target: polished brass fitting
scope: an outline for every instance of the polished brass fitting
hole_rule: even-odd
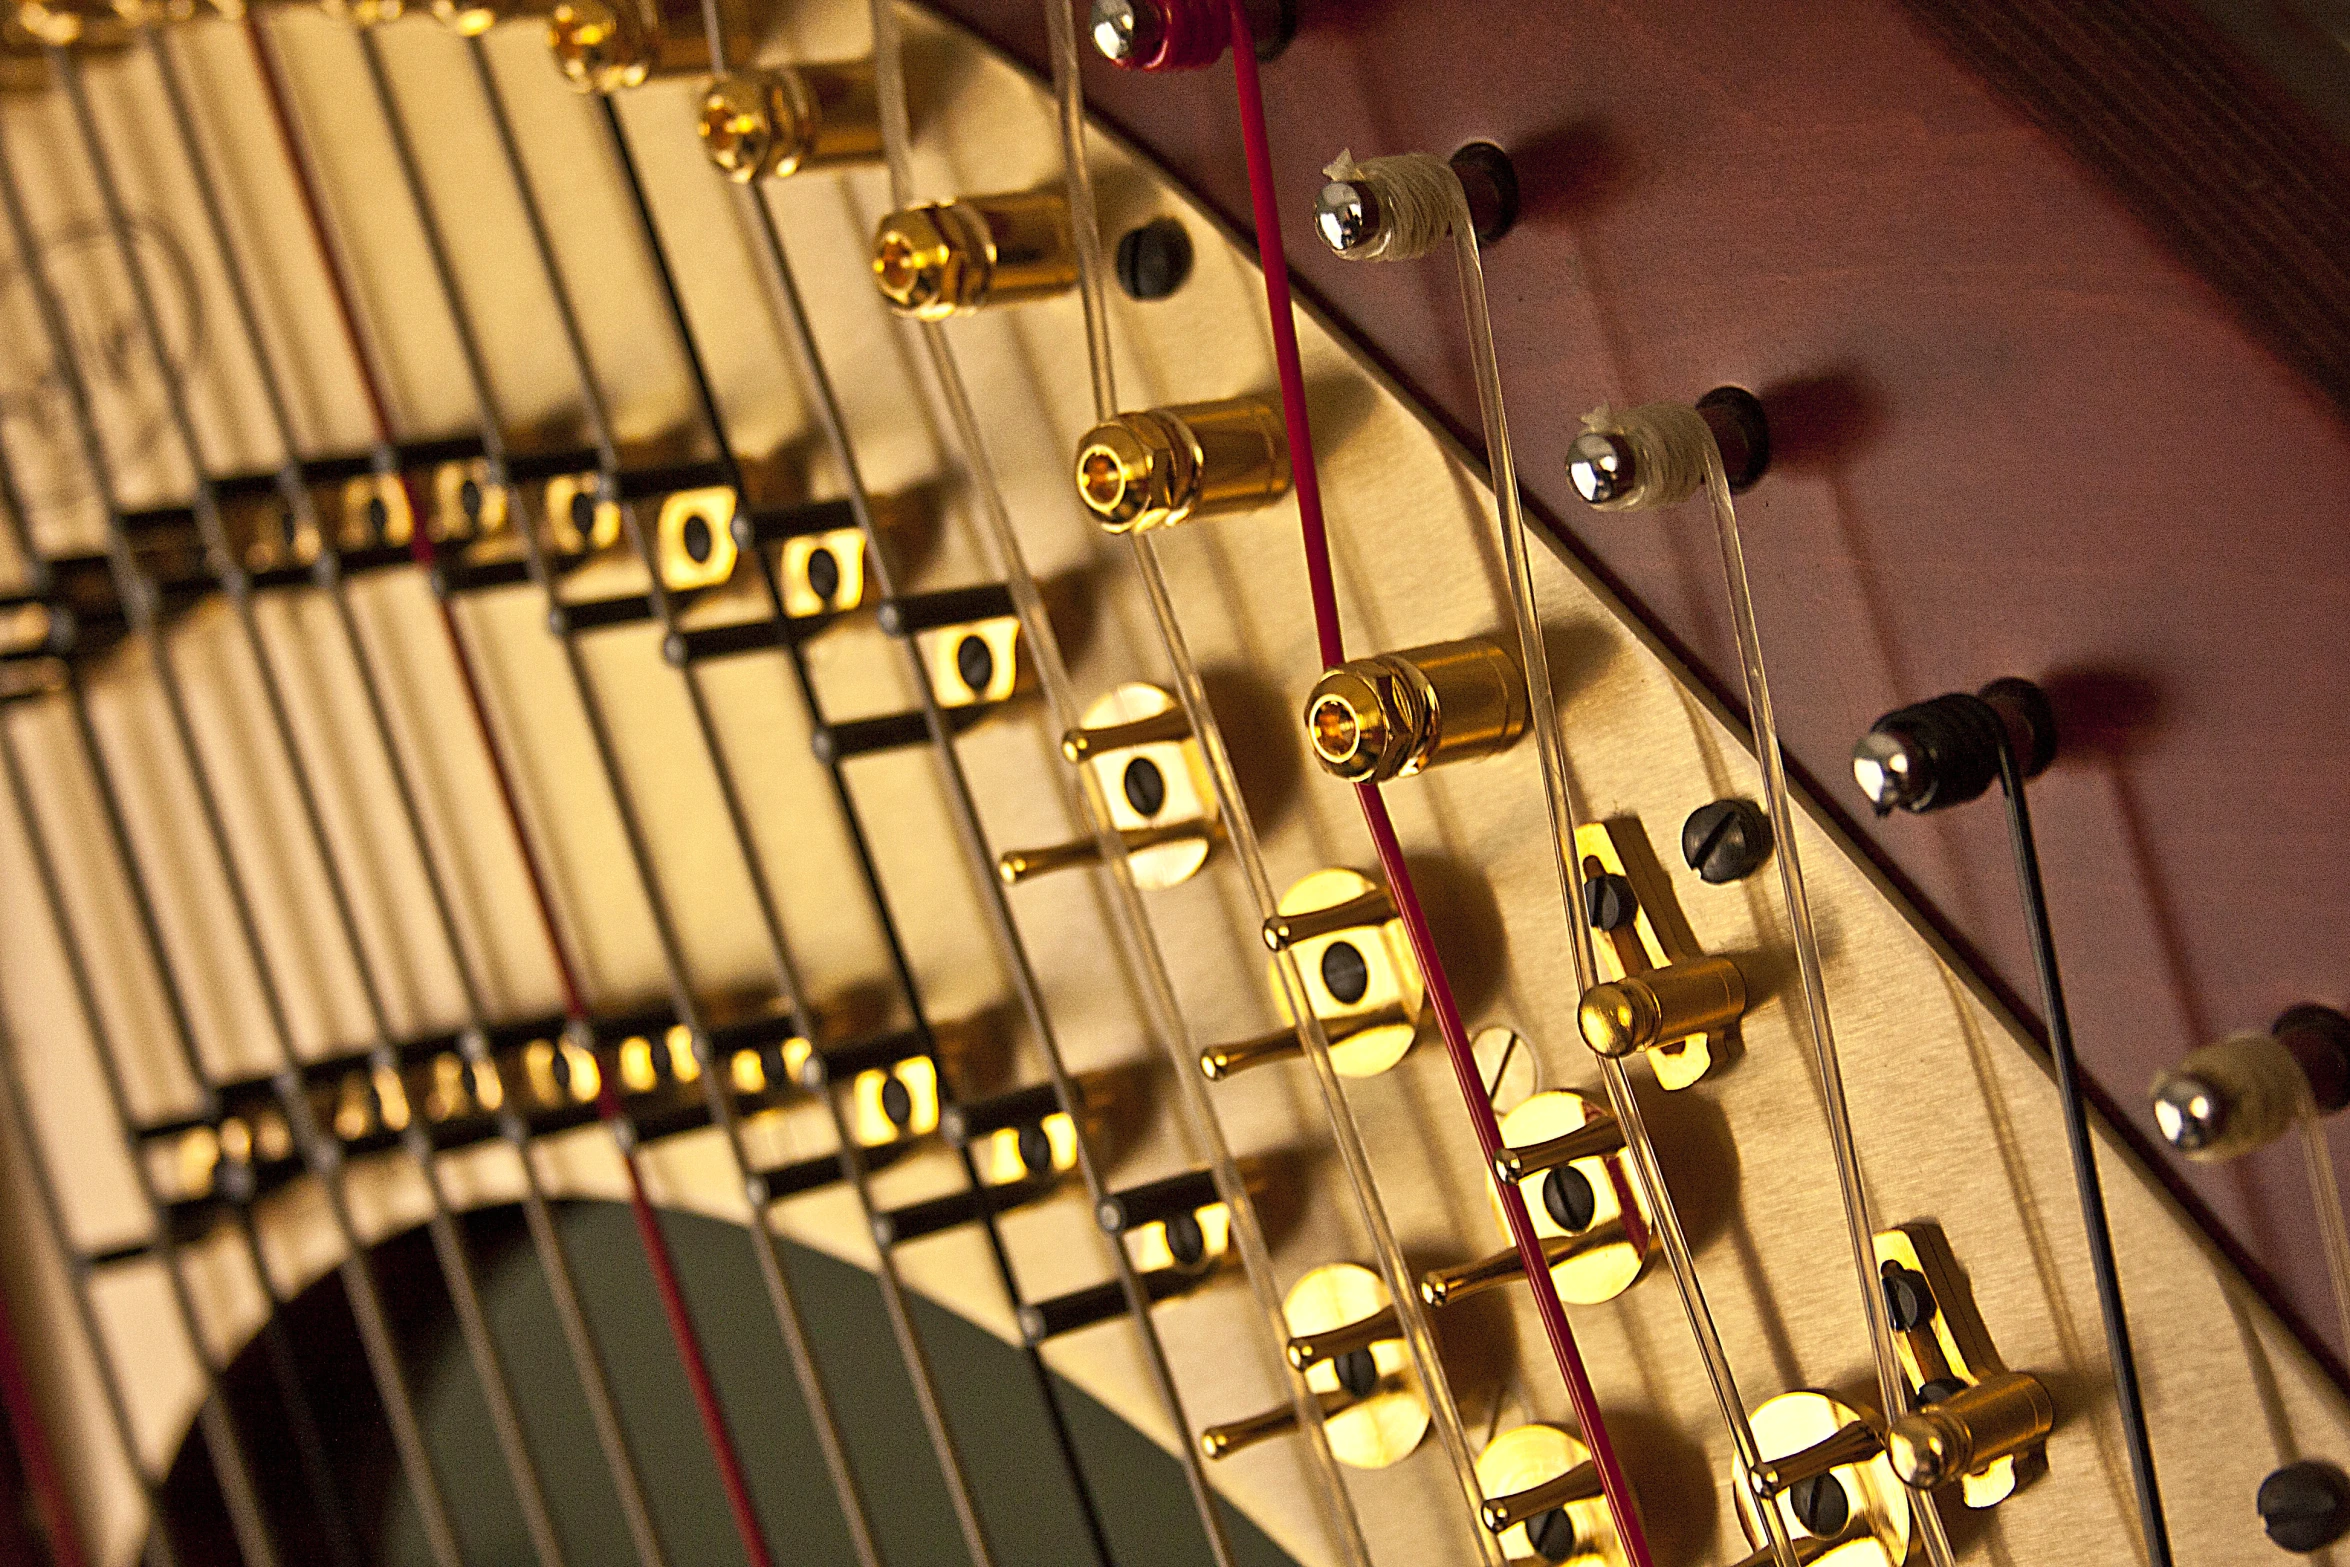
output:
[[[2055,1406],[2040,1379],[2023,1373],[2002,1370],[1895,1421],[1884,1444],[1895,1473],[1908,1485],[1926,1490],[1937,1487],[2042,1444],[2053,1428]]]
[[[10,86],[24,90],[44,90],[50,82],[48,66],[40,45],[87,50],[111,50],[127,46],[140,23],[140,18],[103,0],[18,0],[0,31],[0,50],[8,57]]]
[[[545,23],[552,9],[552,0],[431,0],[431,10],[436,19],[465,37],[478,37],[500,22],[527,19]]]
[[[958,313],[1056,295],[1074,286],[1077,274],[1066,198],[1057,192],[1023,192],[978,197],[921,205],[888,215],[877,227],[871,263],[879,290],[897,312],[925,320],[941,320]]]
[[[1353,660],[1325,673],[1308,698],[1304,715],[1310,745],[1325,770],[1351,783],[1376,782],[1414,775],[1427,767],[1497,753],[1514,743],[1527,729],[1528,711],[1517,661],[1496,644],[1482,639],[1468,639]]]
[[[564,75],[578,91],[606,93],[632,87],[652,79],[706,74],[710,68],[708,37],[698,0],[556,0],[547,13],[549,45]]]
[[[708,156],[720,171],[738,182],[788,177],[800,171],[875,160],[883,151],[873,65],[869,60],[793,67],[743,69],[710,82],[702,97],[699,126]]]
[[[1124,413],[1095,427],[1081,440],[1075,465],[1079,496],[1107,532],[1122,533],[1176,525],[1193,519],[1260,509],[1280,499],[1290,489],[1291,473],[1285,432],[1278,411],[1264,398],[1247,397]]]
[[[1618,1058],[1726,1027],[1744,1013],[1747,997],[1743,976],[1734,963],[1722,957],[1701,957],[1596,985],[1584,995],[1578,1010],[1579,1027],[1588,1046],[1599,1054]]]

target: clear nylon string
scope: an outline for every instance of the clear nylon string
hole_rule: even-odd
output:
[[[1716,527],[1738,640],[1765,803],[1772,827],[1776,861],[1800,973],[1807,1024],[1821,1080],[1849,1240],[1870,1335],[1885,1420],[1891,1422],[1909,1409],[1909,1398],[1875,1256],[1875,1227],[1858,1155],[1824,983],[1820,951],[1803,874],[1791,801],[1733,502],[1717,444],[1704,440],[1705,488]],[[1934,1567],[1952,1567],[1954,1553],[1930,1492],[1921,1492],[1913,1511]]]
[[[2303,1156],[2325,1249],[2344,1344],[2350,1346],[2350,1225],[2345,1222],[2343,1201],[2327,1140],[2324,1122],[2305,1093],[2299,1120]]]
[[[1585,908],[1580,854],[1574,850],[1574,830],[1580,818],[1550,675],[1504,403],[1480,253],[1465,193],[1456,179],[1447,182],[1454,207],[1450,228],[1464,304],[1523,669],[1527,678],[1551,837],[1579,996],[1597,984],[1596,956]],[[1752,1426],[1625,1064],[1616,1057],[1596,1056],[1611,1106],[1623,1133],[1634,1176],[1650,1199],[1655,1226],[1721,1418],[1742,1468],[1752,1474],[1762,1463]],[[1753,1508],[1778,1567],[1797,1567],[1793,1545],[1774,1504]]]

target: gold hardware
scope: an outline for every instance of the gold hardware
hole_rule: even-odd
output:
[[[474,541],[505,534],[511,511],[511,495],[506,486],[491,482],[488,462],[478,458],[444,462],[434,469],[432,526],[434,538],[449,541]]]
[[[578,91],[606,93],[636,86],[653,79],[704,74],[710,69],[708,42],[699,0],[556,0],[547,14],[549,44],[565,77]],[[731,47],[742,48],[749,40],[729,39]]]
[[[1497,644],[1481,639],[1467,639],[1352,660],[1323,674],[1306,701],[1304,720],[1313,753],[1326,771],[1351,783],[1375,782],[1415,775],[1428,767],[1493,754],[1510,747],[1526,730],[1528,717],[1522,677],[1514,659]]]
[[[20,603],[0,610],[0,656],[26,657],[35,655],[47,647],[57,623],[57,618],[50,608],[40,603]]]
[[[372,28],[398,19],[405,11],[405,0],[318,0],[320,10],[330,17],[355,27]],[[232,0],[231,4],[221,5],[223,15],[242,16],[244,8],[242,0]]]
[[[1767,1545],[1756,1509],[1764,1504],[1777,1508],[1782,1532],[1798,1545],[1808,1538],[1837,1543],[1839,1564],[1848,1560],[1856,1567],[1900,1567],[1911,1549],[1911,1494],[1893,1472],[1871,1417],[1825,1394],[1798,1390],[1770,1399],[1752,1412],[1751,1423],[1764,1464],[1756,1474],[1734,1473],[1733,1493],[1749,1542]]]
[[[1050,847],[1007,851],[998,856],[998,875],[1006,885],[1017,885],[1042,875],[1080,865],[1100,863],[1104,855],[1098,839],[1088,838]],[[1196,824],[1172,824],[1164,826],[1120,829],[1119,836],[1128,851],[1130,863],[1159,849],[1179,848],[1194,867],[1204,861],[1212,840],[1207,832]],[[1172,883],[1146,879],[1136,864],[1136,884],[1150,891]],[[1188,871],[1174,880],[1186,879]]]
[[[1145,890],[1163,890],[1187,880],[1205,863],[1214,843],[1214,796],[1204,763],[1183,714],[1170,693],[1145,683],[1128,683],[1102,696],[1085,711],[1083,727],[1063,737],[1063,756],[1092,769],[1113,825],[1126,845],[1134,884]],[[1098,840],[1089,838],[1051,848],[1009,851],[998,858],[998,872],[1008,885],[1074,865],[1099,863],[1103,855]]]
[[[370,474],[353,477],[344,484],[340,498],[339,547],[346,550],[407,546],[413,536],[414,520],[405,484],[398,474]]]
[[[673,492],[662,499],[656,527],[656,560],[664,587],[675,594],[724,584],[733,573],[739,553],[732,526],[739,506],[735,489],[722,485]]]
[[[1671,881],[1658,863],[1637,820],[1625,818],[1576,827],[1575,844],[1586,883],[1607,875],[1622,878],[1634,890],[1635,914],[1629,925],[1596,933],[1595,952],[1602,981],[1620,981],[1704,957],[1674,898]],[[1661,1088],[1678,1091],[1701,1080],[1727,1048],[1726,1023],[1719,1028],[1666,1039],[1645,1049],[1645,1055]]]
[[[1543,1237],[1554,1281],[1563,1300],[1575,1304],[1596,1304],[1617,1297],[1640,1277],[1656,1245],[1652,1210],[1629,1166],[1621,1159],[1622,1135],[1612,1117],[1579,1094],[1560,1089],[1531,1096],[1499,1122],[1506,1147],[1494,1162],[1503,1179],[1517,1181],[1537,1234]],[[1496,1196],[1495,1218],[1503,1236],[1509,1236]]]
[[[618,503],[604,496],[600,477],[592,472],[558,475],[546,481],[543,510],[547,532],[556,550],[564,554],[587,554],[611,548],[621,537],[622,519]]]
[[[2000,1372],[1894,1422],[1885,1445],[1894,1470],[1907,1484],[1922,1488],[1939,1487],[1954,1479],[1963,1480],[1969,1507],[1993,1505],[1973,1500],[1973,1480],[2005,1463],[2011,1471],[2017,1455],[2042,1447],[2054,1424],[2054,1402],[2039,1379],[2022,1373]]]
[[[863,530],[854,526],[786,538],[780,547],[779,573],[786,617],[807,618],[826,613],[844,613],[860,606],[865,599],[867,541]],[[886,519],[876,513],[877,526]]]
[[[938,1067],[929,1057],[916,1054],[885,1068],[876,1068],[859,1073],[853,1082],[851,1096],[851,1130],[861,1146],[874,1147],[901,1138],[927,1135],[937,1127],[939,1111]]]
[[[927,631],[917,638],[938,704],[945,709],[1003,702],[1028,688],[1035,678],[1018,617],[1006,615]]]
[[[1069,1171],[1076,1165],[1078,1131],[1070,1114],[1057,1111],[1030,1125],[1003,1127],[968,1146],[984,1184],[1003,1185]]]
[[[1284,1405],[1250,1417],[1203,1429],[1198,1440],[1202,1455],[1213,1462],[1275,1436],[1290,1434],[1297,1429],[1299,1422],[1295,1406]],[[1354,1395],[1341,1389],[1316,1395],[1326,1425],[1331,1417],[1354,1404]]]
[[[1291,475],[1285,432],[1277,410],[1263,398],[1248,397],[1123,413],[1093,428],[1079,443],[1075,473],[1080,498],[1107,532],[1120,533],[1177,525],[1190,520],[1261,509],[1280,499],[1290,489]]]
[[[1329,868],[1303,878],[1285,893],[1263,930],[1269,948],[1293,956],[1312,1011],[1325,1025],[1333,1068],[1342,1076],[1369,1077],[1389,1070],[1407,1053],[1416,1035],[1424,997],[1424,982],[1390,896],[1356,871]],[[1216,1081],[1256,1065],[1303,1054],[1292,1032],[1277,1032],[1202,1052],[1202,1073]],[[1275,1005],[1287,1026],[1296,1022],[1278,959],[1268,967]]]
[[[1410,1363],[1388,1292],[1377,1273],[1353,1263],[1336,1263],[1311,1270],[1292,1287],[1284,1302],[1284,1317],[1292,1335],[1287,1348],[1291,1367],[1303,1374],[1308,1390],[1327,1399],[1335,1393],[1353,1400],[1332,1414],[1326,1409],[1325,1432],[1335,1457],[1353,1467],[1378,1470],[1399,1461],[1416,1448],[1429,1424],[1429,1408]],[[1281,1426],[1277,1411],[1256,1421],[1276,1421],[1275,1429],[1293,1429],[1295,1419]]]
[[[2004,1368],[1945,1238],[1934,1225],[1917,1224],[1878,1232],[1873,1246],[1890,1306],[1895,1307],[1896,1350],[1910,1388],[1928,1402],[1895,1425],[1887,1443],[1897,1472],[1914,1485],[1934,1486],[1960,1479],[1962,1501],[1971,1509],[1989,1508],[2008,1498],[2029,1473],[2045,1464],[2044,1442],[2055,1416],[2052,1401],[2036,1378]],[[1929,1468],[1941,1478],[1919,1480]]]
[[[1426,1271],[1419,1280],[1423,1303],[1441,1309],[1525,1276],[1522,1258],[1513,1247],[1463,1265]],[[1543,1245],[1545,1257],[1554,1268],[1562,1266],[1582,1249],[1602,1242],[1607,1237],[1597,1232],[1588,1235],[1544,1237]]]
[[[431,0],[431,10],[436,19],[466,37],[478,37],[500,22],[511,20],[534,20],[544,24],[552,7],[551,0]]]
[[[11,60],[10,86],[23,91],[43,91],[50,85],[50,72],[39,51],[41,45],[94,51],[117,50],[129,45],[143,18],[103,0],[18,0],[0,33],[0,47]],[[21,74],[13,68],[19,60],[28,64]]]
[[[1584,1444],[1573,1433],[1549,1424],[1525,1424],[1502,1433],[1489,1443],[1475,1465],[1481,1493],[1480,1520],[1508,1560],[1615,1567],[1623,1558],[1596,1468]]]
[[[788,177],[804,170],[875,160],[882,150],[874,67],[870,61],[737,70],[710,82],[702,97],[699,127],[709,158],[722,173],[739,182]]]
[[[1067,291],[1077,280],[1072,235],[1065,197],[1056,192],[1022,192],[921,205],[887,216],[877,228],[872,251],[873,274],[884,298],[900,313],[931,321],[986,307],[1049,297]]]
[[[1721,1030],[1741,1017],[1747,1003],[1742,973],[1726,958],[1706,957],[1599,984],[1586,994],[1578,1007],[1578,1022],[1586,1043],[1599,1054],[1619,1057]]]

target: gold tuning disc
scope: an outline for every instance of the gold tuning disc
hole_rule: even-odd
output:
[[[1074,286],[1077,277],[1071,226],[1065,197],[1057,192],[1019,192],[920,205],[887,215],[877,227],[872,248],[872,267],[878,289],[894,310],[920,319],[939,320],[978,309],[1059,295]]]
[[[1088,706],[1081,727],[1063,737],[1062,752],[1070,762],[1091,769],[1111,822],[1125,844],[1132,880],[1143,890],[1164,890],[1191,878],[1206,861],[1217,834],[1213,787],[1202,756],[1179,705],[1166,690],[1144,683],[1125,683]],[[1064,867],[1101,862],[1101,844],[1091,837],[1051,848],[1009,851],[998,858],[999,875],[1010,885]]]
[[[1325,1432],[1335,1457],[1354,1468],[1381,1469],[1400,1461],[1416,1448],[1428,1428],[1430,1413],[1400,1334],[1388,1292],[1376,1273],[1353,1263],[1336,1263],[1313,1269],[1292,1286],[1284,1302],[1284,1317],[1290,1331],[1289,1359],[1322,1404]],[[1296,1430],[1295,1407],[1285,1406],[1226,1425],[1208,1428],[1200,1437],[1203,1456],[1218,1459],[1270,1437]]]
[[[1573,1304],[1594,1304],[1615,1298],[1638,1279],[1657,1245],[1651,1205],[1622,1153],[1623,1139],[1612,1117],[1578,1093],[1558,1089],[1529,1097],[1499,1122],[1505,1148],[1495,1162],[1502,1179],[1515,1179],[1547,1254],[1553,1254],[1551,1273],[1563,1300]],[[1495,1217],[1507,1236],[1496,1199]]]
[[[1292,478],[1285,431],[1274,405],[1259,396],[1127,412],[1094,427],[1079,442],[1075,473],[1079,497],[1106,532],[1123,533],[1177,525],[1190,520],[1259,510],[1287,494]]]
[[[1369,1078],[1391,1069],[1410,1051],[1424,1005],[1424,982],[1396,910],[1385,890],[1352,869],[1335,868],[1311,873],[1285,892],[1263,930],[1269,948],[1294,956],[1311,1010],[1325,1025],[1333,1068],[1342,1076]],[[1264,1062],[1293,1058],[1303,1052],[1292,1033],[1280,1032],[1206,1050],[1201,1057],[1203,1073],[1217,1081]],[[1276,1008],[1287,1026],[1296,1021],[1277,958],[1268,968]]]
[[[1495,754],[1512,746],[1527,730],[1528,714],[1523,678],[1515,659],[1496,643],[1479,638],[1432,645],[1351,660],[1325,673],[1310,692],[1303,714],[1309,747],[1324,770],[1348,782],[1366,783],[1412,776],[1432,766]]]
[[[706,86],[700,105],[699,130],[712,164],[736,182],[789,177],[802,171],[874,161],[882,154],[874,65],[869,61],[734,70]]]
[[[1805,1541],[1833,1545],[1839,1567],[1900,1567],[1910,1554],[1913,1526],[1911,1493],[1892,1469],[1875,1417],[1821,1393],[1799,1390],[1770,1399],[1753,1411],[1751,1422],[1763,1466],[1753,1474],[1740,1467],[1733,1474],[1733,1492],[1749,1543],[1768,1549],[1757,1508],[1771,1505],[1802,1560]]]
[[[1477,1459],[1476,1472],[1483,1498],[1479,1515],[1508,1560],[1615,1567],[1624,1559],[1596,1469],[1582,1440],[1566,1430],[1547,1424],[1525,1424],[1499,1434]]]

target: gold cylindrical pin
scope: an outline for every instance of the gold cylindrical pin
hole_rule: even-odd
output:
[[[889,215],[877,226],[871,262],[879,291],[898,313],[938,321],[959,313],[1057,295],[1073,287],[1077,276],[1071,225],[1065,197],[1057,192],[1020,192],[921,205]]]
[[[1202,1429],[1199,1440],[1200,1450],[1205,1459],[1218,1460],[1268,1439],[1295,1431],[1299,1423],[1295,1405],[1284,1405],[1248,1418]],[[1318,1394],[1322,1415],[1327,1419],[1354,1402],[1354,1397],[1343,1389]]]
[[[699,0],[555,0],[547,12],[549,45],[565,77],[581,92],[609,93],[659,78],[706,74],[710,68],[708,38]],[[748,40],[730,40],[738,46]]]
[[[1286,1356],[1292,1368],[1301,1372],[1323,1362],[1333,1360],[1382,1341],[1401,1338],[1402,1332],[1394,1307],[1390,1305],[1367,1317],[1314,1335],[1293,1337],[1286,1344]]]
[[[1604,1495],[1595,1461],[1586,1461],[1540,1484],[1509,1496],[1484,1500],[1480,1508],[1480,1518],[1488,1531],[1497,1535],[1556,1508]]]
[[[1060,742],[1063,755],[1071,763],[1081,763],[1096,755],[1149,744],[1183,741],[1191,737],[1190,721],[1180,707],[1172,707],[1151,717],[1114,725],[1068,731]]]
[[[788,177],[801,171],[871,161],[880,157],[882,147],[874,67],[870,61],[737,70],[712,81],[703,94],[699,126],[708,156],[720,171],[738,182]]]
[[[501,22],[512,20],[535,20],[544,24],[553,8],[553,0],[432,0],[431,9],[436,19],[466,37],[479,37]]]
[[[1261,509],[1287,493],[1292,479],[1285,430],[1277,410],[1264,398],[1248,397],[1124,413],[1095,427],[1080,440],[1076,461],[1076,481],[1080,498],[1107,532],[1122,533],[1176,525],[1189,520]]]
[[[1578,1010],[1578,1023],[1588,1046],[1601,1055],[1619,1057],[1727,1026],[1743,1014],[1747,999],[1743,977],[1734,963],[1722,957],[1703,957],[1597,985],[1584,995]]]
[[[6,23],[0,25],[0,48],[11,60],[28,62],[21,81],[27,90],[40,90],[50,84],[47,63],[38,50],[40,45],[90,50],[125,48],[141,20],[105,0],[17,0]]]
[[[1511,1184],[1583,1158],[1600,1157],[1622,1150],[1624,1143],[1621,1128],[1609,1114],[1593,1111],[1591,1120],[1578,1130],[1527,1147],[1504,1147],[1494,1158],[1494,1170],[1499,1179]]]
[[[1351,929],[1379,926],[1398,917],[1391,894],[1384,888],[1376,888],[1369,892],[1322,908],[1272,916],[1263,925],[1263,934],[1267,947],[1276,953],[1317,937]]]
[[[1203,1049],[1200,1058],[1202,1074],[1212,1081],[1222,1081],[1244,1070],[1274,1062],[1302,1057],[1304,1050],[1294,1029],[1285,1028],[1249,1039]],[[1325,1024],[1327,1040],[1334,1052],[1349,1039],[1370,1029],[1387,1028],[1411,1021],[1401,1006],[1392,1004],[1373,1011],[1330,1019]],[[1343,1062],[1339,1066],[1342,1075],[1349,1075]]]
[[[1528,715],[1521,674],[1515,660],[1497,644],[1481,639],[1468,639],[1353,660],[1325,673],[1308,698],[1303,714],[1309,741],[1323,769],[1349,782],[1374,782],[1414,775],[1430,766],[1492,754],[1511,746],[1527,729]]]
[[[1525,1276],[1522,1258],[1514,1247],[1470,1263],[1424,1273],[1419,1284],[1423,1301],[1431,1307],[1445,1307]],[[1580,1235],[1543,1237],[1546,1264],[1555,1268],[1593,1246],[1621,1241],[1621,1227],[1612,1224],[1595,1228]]]
[[[1101,862],[1103,853],[1099,839],[1087,838],[1056,846],[1003,852],[997,861],[998,874],[1006,885],[1015,885],[1054,871]],[[1129,854],[1174,843],[1205,844],[1209,834],[1198,822],[1157,827],[1122,829],[1119,835]]]
[[[1887,1436],[1884,1449],[1895,1472],[1907,1485],[1930,1490],[2043,1442],[2053,1428],[2054,1410],[2050,1395],[2039,1379],[2023,1373],[1999,1372],[1895,1421]]]
[[[1872,1459],[1884,1450],[1884,1442],[1870,1426],[1856,1420],[1809,1447],[1761,1465],[1751,1474],[1750,1483],[1758,1497],[1776,1497],[1802,1482],[1825,1474],[1832,1470]]]

